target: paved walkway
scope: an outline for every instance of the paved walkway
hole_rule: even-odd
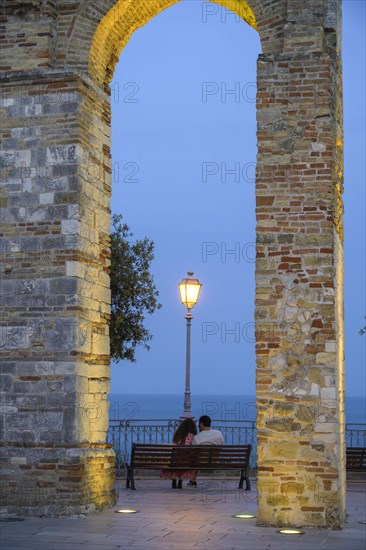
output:
[[[276,533],[276,529],[257,527],[255,519],[243,520],[232,517],[236,513],[256,513],[256,494],[254,486],[251,492],[238,492],[234,480],[206,480],[200,483],[197,489],[172,490],[168,481],[139,479],[136,491],[125,491],[123,482],[116,483],[120,496],[117,508],[135,508],[140,512],[132,515],[117,514],[114,509],[84,517],[61,519],[27,518],[21,522],[8,523],[0,522],[0,550],[82,550],[112,550],[116,549],[151,550],[163,550],[167,549],[182,550],[316,550],[366,550],[366,526],[358,522],[366,520],[366,483],[354,481],[348,483],[347,499],[348,519],[343,531],[333,531],[313,529],[305,529],[305,534],[298,536],[286,536]]]

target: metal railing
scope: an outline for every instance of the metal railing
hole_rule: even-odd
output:
[[[167,444],[172,442],[174,432],[179,424],[180,420],[176,419],[146,419],[133,420],[129,419],[127,420],[111,420],[109,424],[108,435],[108,443],[111,443],[116,454],[116,467],[119,471],[124,470],[129,460],[132,443],[146,443]],[[250,463],[250,467],[256,469],[257,454],[256,429],[254,421],[215,420],[213,427],[223,432],[225,444],[229,445],[252,444],[252,449]],[[366,447],[366,424],[360,423],[346,424],[346,447]]]
[[[181,421],[177,419],[158,419],[148,420],[140,419],[138,420],[114,420],[109,422],[108,437],[108,443],[111,443],[116,454],[116,466],[117,470],[123,470],[129,459],[132,443],[146,443],[167,444],[172,442],[174,432]],[[254,421],[239,421],[215,420],[214,428],[220,430],[224,436],[225,443],[229,445],[252,444],[252,449],[250,466],[254,468],[256,464],[256,433]]]
[[[346,447],[366,447],[366,424],[360,423],[346,424]]]

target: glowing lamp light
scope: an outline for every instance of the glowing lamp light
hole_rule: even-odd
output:
[[[116,510],[115,513],[128,514],[138,513],[138,511],[133,509],[118,509],[120,510]]]
[[[202,285],[198,279],[192,277],[194,272],[188,272],[188,277],[182,280],[182,281],[179,285],[180,295],[182,303],[190,311],[197,303]]]
[[[300,535],[305,534],[304,531],[303,531],[296,529],[282,529],[275,532],[287,535]]]
[[[255,515],[251,514],[236,514],[232,517],[240,519],[252,519],[256,517]]]
[[[184,400],[184,411],[181,418],[192,418],[191,408],[190,387],[190,336],[192,316],[190,311],[197,303],[202,284],[195,278],[193,278],[193,272],[188,272],[188,277],[182,280],[182,281],[179,285],[180,295],[182,303],[187,309],[187,313],[185,317],[187,322],[186,351],[186,378]]]

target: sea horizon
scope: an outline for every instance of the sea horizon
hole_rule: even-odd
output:
[[[108,398],[110,402],[109,415],[110,420],[124,419],[129,420],[172,419],[179,418],[183,413],[184,396],[182,394],[110,393]],[[256,421],[255,395],[229,394],[191,394],[191,409],[193,416],[198,417],[207,413],[213,420],[242,421]],[[346,396],[346,424],[366,423],[366,400],[364,396]],[[322,413],[333,415],[336,406],[331,399],[324,402]]]

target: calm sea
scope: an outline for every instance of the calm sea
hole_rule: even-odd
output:
[[[172,419],[179,418],[183,412],[183,395],[178,395],[109,394],[110,405],[109,416],[110,420],[123,419]],[[255,396],[199,395],[191,395],[191,408],[193,415],[197,418],[203,414],[208,414],[212,419],[214,424],[215,419],[255,421]],[[366,400],[362,397],[346,397],[346,423],[366,423]],[[329,413],[332,413],[333,405],[332,401],[326,401],[325,406]]]

